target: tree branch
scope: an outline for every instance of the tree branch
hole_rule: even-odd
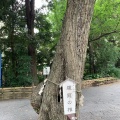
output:
[[[117,30],[110,32],[102,34],[98,37],[94,39],[89,41],[90,42],[92,42],[100,39],[101,38],[114,33],[119,33],[119,31],[115,31]]]

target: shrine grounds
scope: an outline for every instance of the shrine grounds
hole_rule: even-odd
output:
[[[84,105],[81,109],[80,114],[81,114],[81,118],[78,120],[120,120],[120,80],[119,82],[113,83],[112,84],[104,85],[96,87],[92,87],[84,88],[82,91],[83,94],[85,98],[84,101]],[[10,100],[0,101],[0,120],[37,120],[38,116],[31,107],[30,102],[28,99],[19,99],[17,100]]]

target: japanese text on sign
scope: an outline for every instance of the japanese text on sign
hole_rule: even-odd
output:
[[[66,80],[63,84],[63,94],[64,108],[64,113],[65,115],[75,113],[75,108],[76,104],[75,97],[76,99],[75,92],[75,88],[76,90],[75,84],[76,86],[75,82],[74,82],[70,80]]]

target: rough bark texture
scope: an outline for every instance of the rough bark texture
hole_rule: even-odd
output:
[[[62,32],[60,40],[57,46],[56,54],[54,60],[51,71],[50,75],[48,78],[49,81],[46,84],[42,98],[41,105],[39,105],[40,109],[39,114],[39,120],[67,120],[67,118],[64,114],[63,103],[59,103],[57,99],[58,90],[58,86],[52,83],[53,82],[58,84],[65,80],[67,76],[68,77],[76,81],[77,83],[77,90],[80,91],[81,89],[81,80],[83,76],[85,58],[86,56],[86,51],[87,47],[89,30],[90,26],[91,18],[94,4],[95,0],[68,0],[67,4],[67,8],[65,16],[63,23]],[[80,93],[76,93],[77,97],[76,102],[76,110],[77,116],[79,119],[79,107],[80,109],[79,100],[81,95]]]
[[[38,115],[39,113],[40,107],[42,103],[42,94],[41,97],[38,93],[38,92],[42,86],[43,84],[43,82],[41,82],[37,87],[33,89],[33,92],[31,98],[31,104],[33,107],[33,108]]]
[[[36,56],[35,43],[33,38],[34,36],[34,20],[35,16],[34,7],[35,0],[25,0],[26,8],[26,16],[28,31],[29,38],[30,42],[29,40],[28,50],[28,54],[31,58],[31,73],[34,86],[35,85],[37,85],[38,84],[37,75],[36,60]]]

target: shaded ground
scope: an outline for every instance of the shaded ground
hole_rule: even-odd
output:
[[[119,82],[108,85],[105,85],[97,87],[91,87],[83,89],[83,94],[85,97],[84,107],[82,107],[81,112],[81,119],[79,120],[120,120],[120,82]],[[37,120],[38,116],[34,111],[31,106],[30,103],[30,101],[26,99],[22,99],[20,100],[12,100],[0,101],[0,120]]]

